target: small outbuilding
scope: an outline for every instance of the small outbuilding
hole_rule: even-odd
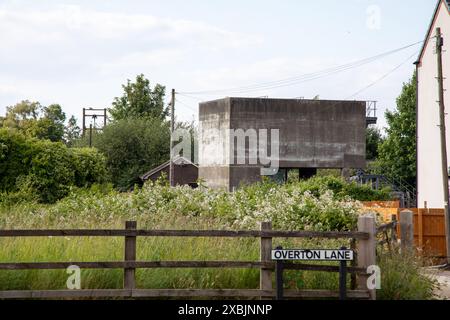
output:
[[[194,188],[198,186],[197,182],[198,178],[198,166],[196,165],[186,158],[179,156],[174,159],[174,181],[175,185],[188,185]],[[140,176],[142,184],[150,180],[155,181],[160,178],[164,173],[166,177],[169,177],[170,171],[170,161],[168,161]]]

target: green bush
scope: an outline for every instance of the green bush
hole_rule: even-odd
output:
[[[84,149],[70,149],[60,142],[55,143],[48,140],[40,140],[33,138],[27,138],[17,131],[9,129],[0,129],[0,190],[1,194],[0,201],[4,203],[16,199],[28,200],[33,199],[46,203],[52,203],[66,196],[69,192],[71,186],[83,187],[96,183],[104,182],[106,173],[104,157],[95,149],[88,150]]]
[[[74,171],[71,164],[71,158],[66,146],[61,143],[55,143],[48,141],[37,141],[31,144],[31,149],[32,153],[31,160],[31,166],[28,171],[25,178],[31,189],[37,193],[41,202],[52,203],[68,194],[69,190],[69,186],[74,184]]]
[[[0,191],[12,191],[15,189],[17,177],[19,177],[29,170],[31,163],[31,157],[32,153],[31,148],[31,141],[24,136],[24,135],[13,129],[0,128]]]
[[[106,181],[107,174],[106,167],[106,160],[103,154],[94,148],[70,148],[69,151],[71,155],[72,159],[72,163],[74,172],[74,184],[78,187],[86,187],[90,186],[94,183],[102,183]]]
[[[355,182],[347,182],[342,177],[330,176],[322,176],[320,177],[314,177],[308,180],[293,183],[294,187],[298,187],[303,191],[310,191],[313,195],[318,196],[326,190],[331,190],[337,198],[342,199],[348,196],[354,200],[363,201],[385,201],[392,200],[390,189],[386,188],[379,190],[374,190],[368,185],[359,185]]]
[[[101,151],[106,157],[109,178],[118,190],[125,191],[132,187],[138,177],[169,159],[170,135],[170,131],[168,123],[158,118],[139,118],[135,119],[126,119],[115,121],[104,128],[103,133],[93,136],[93,145]]]

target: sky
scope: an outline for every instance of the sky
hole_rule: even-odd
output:
[[[371,57],[424,40],[437,0],[412,0],[406,1],[368,0],[241,0],[191,1],[171,0],[94,0],[52,1],[0,0],[0,115],[4,114],[7,107],[23,100],[38,101],[44,105],[59,103],[68,116],[74,115],[81,124],[82,108],[109,108],[114,98],[122,94],[122,85],[142,72],[154,86],[158,82],[167,88],[167,103],[172,87],[177,90],[176,116],[181,122],[198,119],[198,102],[230,96],[285,98],[353,99],[378,101],[379,127],[385,127],[384,112],[395,108],[395,100],[401,91],[402,84],[411,78],[421,44],[416,45],[358,67],[307,82],[295,82],[290,85],[236,94],[227,89],[270,82],[315,72]],[[207,94],[203,91],[223,90],[219,93]]]

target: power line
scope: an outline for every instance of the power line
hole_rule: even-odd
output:
[[[197,101],[201,101],[205,99],[203,98],[198,97],[188,94],[184,93],[176,92],[177,95],[180,95],[191,99]]]
[[[412,58],[418,54],[419,52],[420,51],[416,51],[415,53],[409,56],[408,57],[408,58],[387,73],[382,76],[373,82],[361,89],[355,93],[346,98],[346,100],[347,100],[354,97],[358,95],[364,91],[372,87],[378,83],[386,78],[397,70],[405,64]]]
[[[243,93],[262,90],[263,89],[270,89],[294,85],[303,82],[315,80],[323,77],[328,76],[364,65],[401,51],[409,48],[424,42],[423,40],[415,43],[411,44],[371,57],[335,67],[315,72],[292,77],[280,80],[251,85],[218,90],[211,90],[192,92],[182,92],[178,94],[191,95],[210,95],[225,93]]]
[[[178,99],[175,99],[176,102],[178,102],[186,107],[191,110],[196,112],[199,110],[197,110],[193,107],[190,106],[182,101]]]

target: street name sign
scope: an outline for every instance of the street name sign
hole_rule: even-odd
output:
[[[354,252],[351,250],[324,250],[302,249],[277,249],[272,251],[272,260],[287,260],[310,261],[352,261],[354,258]]]

